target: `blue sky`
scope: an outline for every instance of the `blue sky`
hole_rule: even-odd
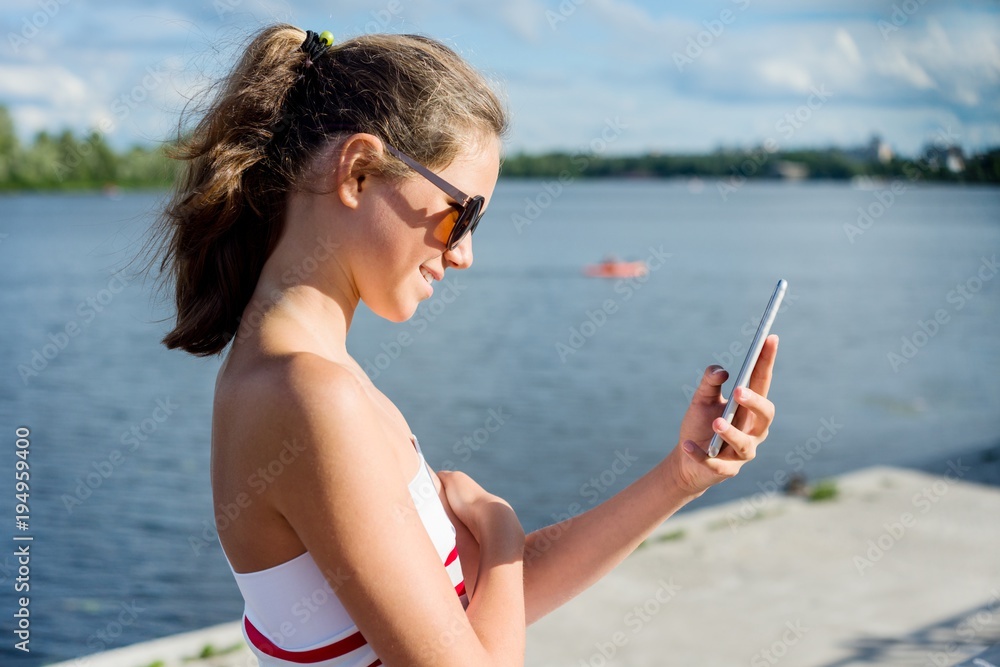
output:
[[[347,0],[342,2],[247,0],[136,2],[81,0],[4,0],[0,13],[0,103],[9,107],[25,140],[41,129],[98,129],[116,146],[157,141],[171,135],[184,104],[230,64],[247,34],[271,22],[283,21],[318,31],[328,29],[340,38],[371,31],[418,32],[444,40],[496,81],[515,118],[508,151],[589,150],[602,133],[613,138],[605,150],[612,153],[705,151],[720,147],[751,146],[770,139],[783,148],[860,144],[877,132],[902,154],[913,154],[926,142],[947,138],[972,149],[1000,145],[1000,3],[976,1],[954,3],[914,0],[847,0],[804,3],[785,0],[715,0],[660,4],[647,0],[510,0],[506,2],[474,2],[470,0]]]

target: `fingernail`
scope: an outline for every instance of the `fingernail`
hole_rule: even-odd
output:
[[[729,426],[728,422],[721,420],[721,423],[717,423],[716,430],[718,433],[722,433],[726,431]]]
[[[696,449],[696,445],[690,441],[683,441],[682,446],[686,451],[690,453],[694,453]]]
[[[714,370],[712,374],[717,374],[725,372],[725,369],[721,367],[720,367],[715,370]]]

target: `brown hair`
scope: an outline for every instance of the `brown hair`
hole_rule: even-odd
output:
[[[221,353],[234,336],[265,262],[281,237],[287,193],[305,184],[311,160],[330,142],[354,132],[372,133],[433,169],[447,165],[472,141],[505,134],[508,122],[502,105],[483,77],[451,49],[432,39],[412,35],[366,34],[332,46],[310,65],[302,46],[306,33],[289,25],[273,25],[256,34],[233,70],[220,83],[218,91],[194,129],[180,138],[171,156],[186,162],[172,197],[159,219],[154,239],[159,241],[160,277],[174,280],[177,324],[161,341],[169,348],[180,348],[197,356]],[[372,163],[372,171],[402,177],[410,171],[397,159],[383,155]]]

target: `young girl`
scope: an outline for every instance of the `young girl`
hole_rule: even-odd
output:
[[[277,24],[257,34],[193,132],[184,137],[179,152],[187,167],[161,222],[162,267],[175,284],[178,321],[163,343],[199,355],[228,353],[219,373],[214,402],[211,469],[214,501],[232,519],[218,535],[245,601],[244,632],[261,665],[391,666],[523,665],[526,626],[566,602],[610,571],[668,516],[752,459],[773,418],[774,407],[766,398],[778,339],[769,338],[751,381],[752,389],[736,392],[742,411],[731,427],[720,418],[725,370],[709,366],[682,424],[678,446],[642,478],[603,504],[559,524],[554,541],[524,532],[511,506],[460,472],[432,472],[402,413],[376,388],[345,347],[352,318],[361,299],[375,313],[394,322],[406,321],[448,270],[467,269],[473,262],[473,231],[490,201],[499,172],[500,142],[508,124],[504,109],[483,78],[446,46],[425,37],[371,34],[333,45],[331,36]],[[703,450],[717,430],[729,445],[720,457],[709,459]]]

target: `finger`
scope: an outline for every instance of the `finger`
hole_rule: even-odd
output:
[[[712,365],[706,368],[698,388],[695,393],[692,402],[714,403],[718,402],[721,396],[721,388],[728,378],[729,374],[725,369],[718,365]]]
[[[710,458],[704,450],[696,443],[690,440],[686,440],[683,444],[682,448],[687,456],[695,462],[708,468],[713,473],[722,477],[731,477],[735,475],[738,467],[734,469],[732,461],[720,457]]]
[[[773,334],[768,336],[756,363],[750,379],[749,385],[754,391],[762,396],[766,397],[770,387],[775,359],[778,347],[779,340],[777,335]]]
[[[752,421],[752,429],[745,431],[749,434],[761,438],[767,431],[774,418],[775,412],[775,405],[769,400],[748,388],[739,387],[734,392],[734,399],[742,408],[737,415],[738,419],[734,419],[733,423],[742,430],[746,430],[746,425]]]
[[[757,440],[721,418],[718,418],[713,421],[713,430],[729,445],[731,450],[737,459],[744,461],[752,460],[755,457]]]

